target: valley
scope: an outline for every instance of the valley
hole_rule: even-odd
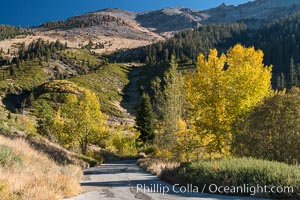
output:
[[[0,24],[0,174],[0,200],[99,199],[233,199],[300,199],[300,133],[300,44],[300,0],[256,0],[234,6],[223,3],[217,7],[203,10],[181,7],[168,7],[157,10],[133,12],[117,8],[109,8],[98,10],[56,21],[51,21],[25,28]],[[136,191],[136,185],[145,183],[144,188],[152,184],[161,184],[165,186],[192,184],[198,186],[215,184],[221,187],[246,185],[271,187],[292,187],[293,191],[259,192],[239,192],[226,195],[212,195],[207,189],[199,193],[166,194]],[[22,180],[16,185],[16,179]]]

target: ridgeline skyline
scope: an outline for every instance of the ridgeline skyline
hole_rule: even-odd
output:
[[[24,0],[12,0],[3,2],[0,17],[0,24],[4,24],[18,26],[35,26],[45,22],[51,21],[64,20],[70,17],[98,10],[109,8],[118,8],[130,11],[137,12],[156,10],[168,7],[185,7],[199,10],[203,10],[219,6],[223,3],[227,5],[237,5],[249,2],[249,0],[206,0],[202,1],[198,0],[191,0],[187,1],[179,0],[157,0],[142,2],[139,0],[116,0],[112,1],[106,0],[88,0],[84,2],[80,0],[73,0],[71,4],[68,0],[54,0],[50,1],[30,0],[22,1]]]

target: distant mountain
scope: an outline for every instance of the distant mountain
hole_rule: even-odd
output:
[[[142,13],[138,13],[136,19],[142,26],[153,29],[157,32],[160,33],[168,31],[176,31],[184,29],[197,27],[201,24],[224,23],[241,21],[251,28],[256,28],[261,25],[281,17],[295,13],[300,11],[300,0],[255,0],[257,1],[250,2],[236,6],[223,4],[218,7],[202,11],[185,8],[168,8],[156,11]]]
[[[138,26],[143,29],[147,29],[155,33],[163,35],[167,32],[173,32],[198,27],[202,24],[238,22],[243,22],[250,27],[253,28],[281,17],[295,13],[300,11],[300,0],[257,0],[237,6],[222,4],[218,7],[206,10],[194,10],[187,8],[179,7],[169,8],[153,11],[136,13],[114,8],[101,10],[70,18],[64,22],[65,27],[73,28],[76,27],[80,27],[103,26],[103,30],[107,26],[121,26],[122,28],[127,27],[133,28]]]
[[[238,21],[242,21],[246,23],[250,27],[258,27],[258,26],[284,16],[293,14],[300,11],[300,0],[255,0],[257,1],[250,2],[236,6],[227,6],[224,4],[216,8],[210,9],[202,12],[210,16],[203,23],[222,23]]]

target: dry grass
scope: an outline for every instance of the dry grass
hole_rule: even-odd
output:
[[[21,139],[15,139],[13,140],[0,136],[0,145],[4,145],[9,147],[17,154],[21,156],[23,161],[22,164],[10,166],[5,168],[0,166],[0,192],[1,200],[15,199],[26,200],[50,200],[60,199],[76,195],[81,192],[81,188],[79,184],[82,175],[81,168],[73,165],[59,166],[53,161],[44,155],[31,148],[30,145]]]
[[[174,162],[167,162],[159,159],[149,158],[143,158],[138,160],[138,164],[141,168],[150,173],[154,175],[161,176],[163,172],[167,171],[171,171],[172,170],[180,165],[180,163]]]
[[[74,165],[79,166],[83,168],[87,168],[90,167],[88,163],[78,157],[78,154],[77,154],[66,149],[57,144],[50,141],[44,138],[40,137],[34,137],[36,138],[31,138],[27,139],[27,140],[34,149],[37,149],[42,152],[54,161],[59,164],[64,165]]]
[[[33,41],[33,40],[37,40],[41,38],[45,41],[54,42],[58,39],[62,43],[67,43],[68,47],[75,48],[80,48],[79,44],[87,45],[91,39],[95,43],[101,42],[102,43],[107,43],[104,49],[98,49],[94,51],[97,53],[103,53],[114,52],[120,49],[125,49],[129,48],[130,49],[139,47],[149,45],[156,41],[164,40],[164,38],[146,29],[137,27],[136,28],[137,31],[141,31],[143,33],[147,32],[148,37],[143,40],[133,39],[129,39],[124,37],[111,35],[107,36],[103,35],[104,34],[98,32],[97,34],[91,35],[87,29],[74,29],[78,33],[71,33],[67,31],[38,31],[34,33],[34,35],[23,36],[23,35],[17,37],[13,39],[7,39],[0,42],[0,48],[2,48],[4,52],[7,52],[9,48],[12,56],[14,52],[18,52],[18,45],[24,42],[27,45]]]

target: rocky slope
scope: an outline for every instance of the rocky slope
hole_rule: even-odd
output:
[[[242,21],[246,23],[251,28],[255,28],[263,24],[286,15],[292,14],[300,11],[300,0],[255,0],[257,1],[250,2],[236,6],[223,4],[218,7],[202,11],[179,7],[175,8],[168,8],[156,11],[140,13],[137,14],[136,20],[143,26],[153,30],[158,33],[163,34],[169,32],[198,27],[202,24],[219,23],[224,23]]]
[[[300,11],[300,0],[256,0],[256,1],[245,3],[247,4],[242,4],[238,6],[227,6],[223,4],[219,7],[203,11],[204,13],[210,15],[204,23],[220,23],[238,21],[242,21],[246,23],[250,28],[255,28],[263,24],[271,21],[278,18],[295,13]]]

